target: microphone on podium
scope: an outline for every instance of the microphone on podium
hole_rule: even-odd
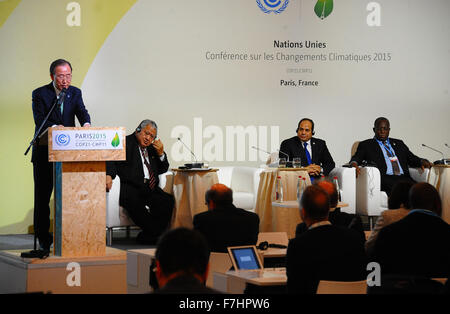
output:
[[[286,153],[280,150],[278,150],[278,151],[287,157],[287,161],[289,161],[289,155]]]
[[[255,146],[252,146],[250,147],[259,151],[261,151],[270,155],[272,153],[269,152],[259,148]]]
[[[197,158],[196,156],[190,148],[182,141],[180,137],[178,137],[177,140],[183,144],[188,150],[194,158],[195,159],[195,163],[186,163],[185,166],[187,168],[202,168],[204,164],[205,163],[199,163]]]
[[[422,144],[422,146],[432,150],[441,154],[442,155],[442,159],[440,160],[435,161],[434,164],[442,164],[446,165],[446,161],[443,153],[440,151],[436,149],[431,147],[424,144]]]
[[[67,89],[65,88],[63,88],[60,93],[57,97],[57,106],[60,111],[61,109],[61,107],[64,101],[66,95]]]

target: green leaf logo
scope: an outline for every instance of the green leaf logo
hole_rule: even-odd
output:
[[[118,135],[116,132],[115,136],[112,141],[111,144],[113,147],[117,147],[120,143],[120,140]]]
[[[329,16],[331,13],[333,9],[333,0],[318,0],[314,8],[314,10],[317,16],[321,19],[323,19]]]

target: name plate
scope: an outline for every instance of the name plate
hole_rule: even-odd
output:
[[[52,135],[53,150],[122,150],[123,148],[122,138],[124,138],[123,130],[93,130],[88,129],[84,130],[53,130]]]

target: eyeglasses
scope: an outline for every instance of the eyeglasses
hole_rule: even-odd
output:
[[[60,74],[55,76],[57,77],[56,78],[60,80],[67,79],[65,80],[70,80],[72,78],[72,74]]]
[[[388,131],[391,129],[388,127],[378,127],[376,128],[375,129],[375,130],[380,131]]]

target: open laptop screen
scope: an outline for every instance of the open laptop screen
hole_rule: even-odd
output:
[[[258,254],[255,246],[241,246],[237,247],[229,247],[228,250],[231,259],[235,270],[247,270],[262,269],[262,264]]]

